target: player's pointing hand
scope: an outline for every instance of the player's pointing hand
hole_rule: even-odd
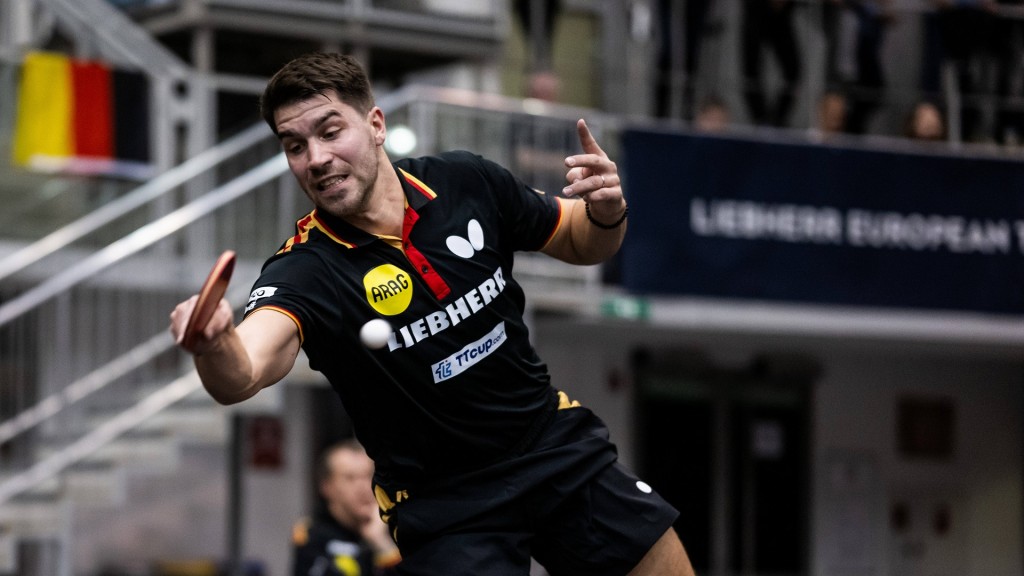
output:
[[[595,140],[584,119],[577,121],[577,130],[583,153],[567,157],[565,163],[569,169],[566,176],[568,184],[562,191],[568,197],[579,196],[590,205],[594,217],[611,222],[616,220],[625,210],[625,203],[616,164],[608,156]]]

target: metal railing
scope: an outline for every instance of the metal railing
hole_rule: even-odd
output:
[[[244,246],[239,252],[251,263],[257,252],[268,255],[289,233],[276,214],[287,213],[293,221],[302,197],[280,179],[286,165],[278,154],[251,170],[111,244],[88,254],[78,247],[70,255],[57,252],[50,258],[58,260],[58,272],[0,305],[0,349],[5,351],[2,377],[5,413],[20,408],[14,417],[0,424],[1,440],[13,445],[14,457],[3,465],[4,471],[32,468],[9,481],[24,489],[38,484],[23,479],[42,470],[57,471],[99,448],[112,437],[109,425],[99,437],[92,433],[117,414],[137,413],[140,406],[152,406],[148,398],[156,387],[180,374],[183,362],[166,333],[166,313],[200,283],[218,245]],[[240,266],[238,289],[253,275],[252,267]],[[251,226],[269,231],[266,237],[250,238]],[[123,425],[140,423],[140,419],[127,416],[118,419]],[[0,501],[14,493],[11,488],[0,488]],[[236,302],[245,293],[232,293]]]
[[[132,190],[123,196],[104,204],[96,210],[0,259],[0,281],[61,250],[92,233],[126,216],[135,210],[161,198],[193,179],[258,144],[265,144],[270,138],[270,131],[263,125],[255,125],[247,129]]]
[[[94,57],[100,57],[107,62],[144,71],[154,76],[185,80],[190,74],[190,67],[172,52],[133,22],[128,16],[105,0],[36,0],[54,13],[62,25],[73,31],[79,51]]]

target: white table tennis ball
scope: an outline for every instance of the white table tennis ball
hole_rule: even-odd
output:
[[[360,339],[365,346],[372,349],[380,349],[387,345],[392,330],[390,324],[382,319],[378,318],[371,320],[364,324],[360,330]]]

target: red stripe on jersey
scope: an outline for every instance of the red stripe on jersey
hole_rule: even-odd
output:
[[[310,224],[313,218],[313,214],[311,212],[296,222],[297,233],[293,237],[286,241],[285,245],[278,251],[278,254],[282,253],[289,252],[295,244],[303,244],[308,238],[308,232],[310,228]]]
[[[406,255],[417,271],[431,289],[437,299],[441,300],[451,293],[451,289],[431,265],[424,255],[411,243],[409,236],[414,225],[419,218],[418,212],[407,206],[403,226],[403,247]]]
[[[349,248],[354,248],[355,244],[343,240],[321,220],[317,216],[316,210],[315,210],[296,222],[297,234],[290,238],[278,252],[278,254],[288,252],[293,248],[295,244],[302,244],[308,241],[310,230],[318,229],[335,242]]]

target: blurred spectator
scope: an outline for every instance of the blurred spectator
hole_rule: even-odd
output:
[[[910,139],[924,141],[940,141],[946,139],[946,122],[944,113],[936,103],[928,100],[921,100],[914,106],[907,118],[904,135]]]
[[[842,54],[842,41],[844,37],[843,31],[844,0],[818,0],[821,29],[826,44],[825,59],[825,79],[827,90],[845,84],[848,80],[848,73],[844,70]]]
[[[792,21],[794,6],[793,0],[743,0],[742,41],[744,92],[750,118],[753,123],[780,126],[786,126],[795,101],[797,86],[801,73],[801,60]],[[768,49],[772,51],[781,71],[783,84],[775,98],[769,98],[763,76],[763,52]]]
[[[995,93],[998,98],[993,138],[1000,144],[1019,143],[1024,136],[1024,75],[1021,68],[1022,48],[1024,48],[1024,0],[1002,0],[998,2],[993,41],[995,45],[993,52],[996,59],[996,80]]]
[[[864,133],[871,116],[884,100],[885,77],[882,65],[881,54],[886,28],[893,18],[891,7],[892,0],[823,0],[822,8],[823,30],[827,41],[826,60],[826,82],[829,89],[844,88],[850,96],[845,131],[856,134]],[[843,35],[842,22],[846,13],[852,14],[856,20],[855,39],[852,52],[852,62],[845,62],[840,56],[844,51],[839,49],[840,39]]]
[[[817,131],[822,138],[827,138],[831,135],[842,133],[848,130],[847,126],[849,109],[847,96],[841,91],[833,89],[825,92],[819,100],[817,113]]]
[[[708,12],[712,0],[657,0],[657,16],[659,20],[658,69],[659,77],[656,93],[656,113],[660,116],[673,116],[674,104],[671,100],[675,93],[673,89],[677,75],[682,71],[682,101],[679,109],[683,118],[688,119],[693,118],[697,75],[699,70],[700,51]]]
[[[514,0],[513,6],[514,12],[524,31],[527,50],[529,55],[527,97],[551,101],[559,100],[560,80],[554,70],[552,51],[555,21],[562,9],[561,0]]]
[[[527,90],[527,97],[546,101],[555,102],[559,100],[561,91],[561,82],[559,76],[552,70],[539,70],[529,74]]]
[[[703,132],[715,133],[725,131],[728,127],[731,120],[728,108],[725,102],[715,94],[706,98],[702,103],[698,110],[694,120],[694,125],[697,130]]]
[[[983,133],[981,97],[982,85],[980,74],[996,59],[997,43],[995,39],[997,4],[995,0],[931,0],[935,10],[925,15],[925,56],[923,69],[922,88],[925,94],[934,97],[942,93],[942,67],[947,64],[952,66],[957,83],[960,105],[956,111],[960,121],[956,126],[960,139],[971,141],[987,138]]]
[[[374,471],[374,463],[355,439],[341,441],[328,447],[319,457],[317,469],[318,488],[323,504],[312,518],[299,520],[293,528],[293,576],[396,576],[401,559],[397,546],[389,534],[387,525],[381,520],[372,482]]]

